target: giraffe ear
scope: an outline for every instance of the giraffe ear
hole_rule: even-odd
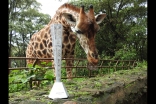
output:
[[[97,24],[99,24],[103,21],[106,16],[106,13],[101,13],[103,14],[99,14],[95,16],[95,21],[96,19]]]
[[[68,13],[63,13],[62,16],[64,16],[68,23],[75,25],[76,23],[76,19],[72,14]]]

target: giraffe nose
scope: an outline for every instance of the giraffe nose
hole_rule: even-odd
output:
[[[97,59],[98,59],[98,54],[94,52],[95,53],[91,52],[91,57]]]
[[[89,54],[88,53],[87,58],[90,64],[91,63],[93,65],[97,65],[98,63],[98,55],[94,53],[90,53],[92,54]]]
[[[90,51],[87,56],[88,62],[92,64],[93,65],[97,65],[99,60],[98,57],[98,53],[96,51],[92,52],[94,51]]]
[[[98,54],[94,53],[91,54],[93,58],[97,59],[98,58]]]

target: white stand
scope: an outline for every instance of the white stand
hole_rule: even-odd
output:
[[[49,95],[49,98],[55,99],[56,98],[68,98],[68,94],[66,89],[63,83],[61,82],[55,82]]]
[[[53,99],[60,98],[68,98],[69,95],[68,94],[66,89],[64,85],[61,81],[61,68],[62,52],[62,30],[63,28],[61,24],[52,24],[51,28],[52,42],[53,49],[54,59],[54,65],[55,69],[56,81],[55,81],[53,86],[48,97]]]

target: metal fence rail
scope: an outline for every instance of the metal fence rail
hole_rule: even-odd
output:
[[[136,60],[110,60],[100,59],[99,62],[98,66],[95,67],[99,69],[99,70],[103,68],[114,68],[114,72],[115,70],[116,72],[117,68],[123,69],[127,68],[125,69],[130,69],[136,66]],[[62,60],[74,60],[75,63],[74,66],[63,66],[60,68],[74,68],[78,69],[83,68],[89,69],[87,67],[87,59],[75,58],[62,58]],[[10,63],[12,59],[21,60],[31,59],[35,60],[34,64],[32,65],[35,66],[37,62],[37,61],[42,60],[55,60],[52,58],[34,58],[18,57],[9,57],[9,61]],[[10,65],[8,69],[11,70],[16,70],[31,69],[28,67],[16,67],[12,68]],[[52,67],[41,67],[43,68],[50,69],[54,69],[54,67],[50,66]],[[86,63],[82,65],[82,62]],[[90,74],[89,76],[91,77]],[[91,69],[90,71],[92,71]]]
[[[85,70],[88,69],[87,64],[87,59],[69,58],[62,58],[62,62],[66,60],[74,60],[74,65],[72,66],[65,66],[65,64],[62,64],[61,69],[65,70],[65,68],[71,68],[75,69],[75,74],[74,72],[72,77],[75,78],[93,77],[94,77],[98,74],[99,75],[104,75],[106,73],[111,73],[109,72],[114,71],[112,72],[123,69],[130,69],[135,67],[137,63],[136,64],[136,60],[109,60],[101,59],[99,60],[99,64],[95,67],[99,70]],[[52,58],[34,58],[18,57],[9,57],[9,62],[11,62],[13,60],[20,60],[33,59],[34,61],[33,67],[35,67],[35,66],[37,62],[37,61],[42,60],[55,60]],[[10,66],[9,66],[8,70],[10,71],[11,70],[28,70],[32,69],[28,67],[23,66],[25,67],[14,67],[14,68]],[[50,69],[54,69],[54,67],[50,66],[45,66],[47,67],[43,67],[41,68]],[[34,81],[32,78],[29,83],[31,84],[31,88],[32,86],[32,81]],[[68,78],[64,76],[62,77],[60,78],[62,79],[66,79]],[[80,73],[81,71],[82,75],[78,75],[76,74]],[[37,80],[39,79],[35,79],[35,81]],[[47,79],[43,79],[41,80],[45,80]],[[89,74],[86,74],[87,72]],[[84,72],[85,74],[83,74]]]

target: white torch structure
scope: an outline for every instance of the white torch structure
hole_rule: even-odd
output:
[[[68,96],[69,96],[65,87],[63,83],[62,81],[61,83],[61,69],[62,53],[62,34],[63,28],[61,24],[52,24],[51,27],[52,43],[54,59],[54,65],[55,69],[56,81],[55,81],[48,97],[53,99],[60,98],[68,98]]]

